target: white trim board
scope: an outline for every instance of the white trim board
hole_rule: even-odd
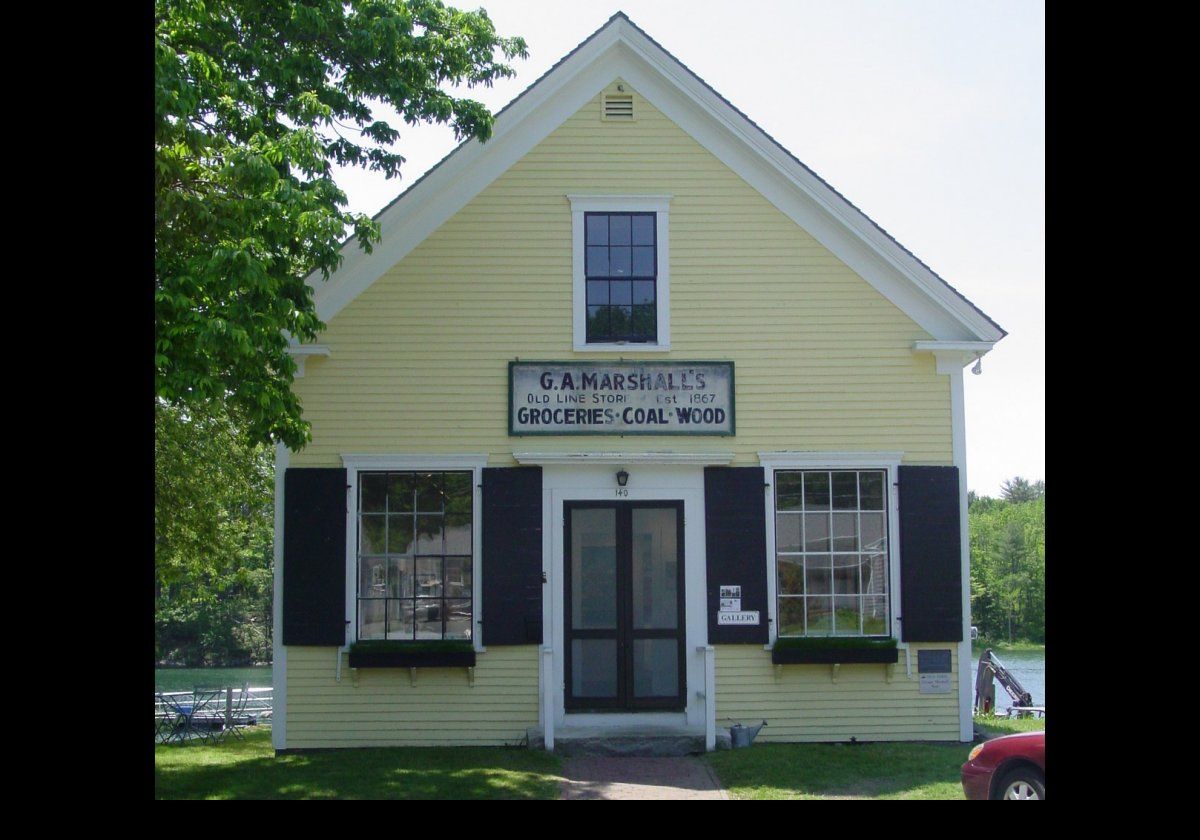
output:
[[[304,377],[306,370],[306,362],[308,358],[313,356],[330,357],[332,352],[328,346],[319,344],[302,345],[298,344],[290,344],[285,351],[292,357],[296,364],[295,379]]]
[[[991,350],[994,342],[958,342],[918,341],[913,344],[913,353],[930,353],[935,357],[937,374],[953,376],[961,372],[961,368],[979,360]]]
[[[945,372],[950,376],[953,432],[953,460],[959,471],[960,556],[962,621],[962,640],[959,644],[959,697],[960,741],[965,743],[973,739],[973,670],[971,637],[970,558],[970,544],[967,493],[967,468],[965,438],[965,414],[963,369],[959,366]],[[939,358],[938,371],[942,373],[942,364]]]
[[[377,217],[383,238],[372,254],[365,254],[353,238],[342,246],[343,265],[324,283],[315,272],[306,280],[314,290],[318,316],[326,322],[617,77],[626,82],[916,322],[937,340],[998,342],[1005,332],[822,180],[787,153],[777,143],[637,27],[622,12],[617,14],[499,114],[489,143],[467,140]]]
[[[543,572],[546,583],[543,589],[543,652],[550,651],[549,675],[542,669],[539,720],[561,732],[565,726],[628,727],[661,725],[686,726],[698,733],[704,732],[709,699],[705,692],[707,632],[707,571],[703,468],[698,465],[660,465],[634,472],[624,493],[616,495],[617,486],[613,473],[602,465],[548,465],[543,471]],[[567,713],[564,705],[566,672],[563,646],[565,622],[564,566],[566,553],[564,542],[564,502],[585,501],[684,501],[684,564],[686,705],[684,712],[658,712],[598,714]]]
[[[730,463],[735,456],[732,452],[693,453],[683,452],[514,452],[513,457],[520,464],[551,465],[574,464],[672,464],[695,465],[724,465]]]
[[[444,470],[469,469],[486,466],[488,455],[484,453],[434,455],[412,454],[371,454],[344,454],[340,456],[343,464],[347,469],[364,470],[408,470],[417,471],[422,470],[437,471]]]
[[[287,648],[282,644],[283,626],[283,598],[285,486],[285,476],[290,460],[290,450],[280,442],[275,449],[275,475],[273,573],[273,607],[272,706],[272,745],[275,750],[286,750],[287,706]]]

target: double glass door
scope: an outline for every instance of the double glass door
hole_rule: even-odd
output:
[[[565,652],[566,680],[565,705],[568,710],[679,709],[685,708],[683,502],[565,502]]]

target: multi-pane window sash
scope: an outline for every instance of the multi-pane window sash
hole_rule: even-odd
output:
[[[778,616],[779,636],[888,636],[888,540],[886,471],[878,470],[780,470],[775,473],[775,489]]]
[[[586,338],[587,342],[653,342],[657,340],[657,266],[656,213],[585,213],[585,266],[587,315]]]
[[[470,639],[472,630],[473,491],[470,472],[365,472],[359,473],[357,639]]]

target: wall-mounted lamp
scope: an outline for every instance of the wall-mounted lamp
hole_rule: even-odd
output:
[[[971,368],[971,372],[976,375],[980,375],[982,371],[981,362],[981,356],[977,354],[976,359],[975,365]]]
[[[623,469],[616,473],[617,484],[621,487],[626,487],[629,477],[629,473]]]

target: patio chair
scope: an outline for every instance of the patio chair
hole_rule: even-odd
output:
[[[155,720],[154,733],[155,743],[165,743],[170,740],[177,717],[164,697],[163,692],[155,692]]]
[[[224,720],[224,725],[217,738],[218,742],[222,741],[231,733],[240,740],[246,739],[241,730],[252,722],[252,718],[247,714],[246,709],[250,698],[249,681],[243,684],[237,698],[231,701],[228,714]]]
[[[172,742],[183,743],[189,738],[192,731],[192,719],[194,708],[193,696],[182,692],[158,693],[156,697],[161,698],[164,705],[163,742],[168,743]]]
[[[224,724],[224,706],[221,701],[224,693],[224,688],[194,687],[193,692],[193,701],[191,713],[188,720],[190,735],[198,736],[204,742],[214,741],[218,739]]]

